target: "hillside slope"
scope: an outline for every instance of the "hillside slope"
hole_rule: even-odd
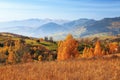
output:
[[[74,60],[66,61],[56,62],[58,61],[50,62],[40,62],[30,63],[14,65],[5,66],[1,66],[0,69],[0,80],[32,80],[119,80],[120,78],[120,57],[112,56],[113,57],[102,58],[86,59]]]

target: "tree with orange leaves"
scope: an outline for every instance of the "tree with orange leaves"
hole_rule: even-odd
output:
[[[83,51],[83,57],[86,58],[90,58],[94,56],[94,49],[93,48],[89,48],[85,47]]]
[[[95,49],[91,48],[90,47],[89,52],[88,54],[90,58],[94,56],[94,50]]]
[[[112,54],[118,52],[118,47],[119,47],[117,42],[113,42],[109,44],[109,53]]]
[[[77,49],[78,47],[78,43],[73,37],[71,34],[69,34],[64,41],[60,41],[58,44],[58,54],[57,59],[60,60],[64,60],[76,57],[76,55],[77,57],[79,53]]]
[[[12,49],[12,47],[10,47],[9,52],[7,63],[12,63],[10,64],[16,63],[16,58],[17,60],[15,53]]]
[[[95,56],[99,56],[102,55],[102,51],[100,43],[100,41],[97,41],[95,46],[94,53]]]
[[[83,51],[83,52],[82,56],[85,57],[86,57],[87,49],[87,47],[85,47]]]

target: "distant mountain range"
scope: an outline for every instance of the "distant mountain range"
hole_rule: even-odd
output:
[[[120,17],[116,17],[114,18],[105,18],[101,20],[87,19],[80,19],[71,21],[65,20],[60,20],[44,19],[30,19],[18,21],[2,22],[0,22],[0,32],[7,32],[14,33],[27,36],[36,37],[42,37],[49,36],[47,37],[51,36],[55,39],[63,39],[67,34],[71,33],[74,37],[79,38],[79,37],[83,37],[91,35],[104,33],[107,34],[120,34]]]

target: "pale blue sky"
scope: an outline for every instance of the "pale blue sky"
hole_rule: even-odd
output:
[[[120,0],[0,0],[0,21],[20,20],[25,19],[34,18],[38,18],[42,19],[46,18],[55,19],[63,19],[72,20],[82,18],[97,19],[101,19],[105,17],[116,17],[120,16]]]

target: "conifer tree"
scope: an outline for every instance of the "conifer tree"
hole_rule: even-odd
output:
[[[90,57],[90,58],[94,56],[94,50],[95,49],[91,48],[90,47],[88,57]]]
[[[73,37],[71,34],[69,34],[64,41],[60,41],[58,44],[58,54],[57,59],[60,60],[64,60],[76,57],[76,55],[77,57],[79,53],[77,49],[78,47],[78,43]]]
[[[95,45],[94,54],[95,56],[99,56],[102,55],[102,49],[101,51],[100,41],[97,41]]]

